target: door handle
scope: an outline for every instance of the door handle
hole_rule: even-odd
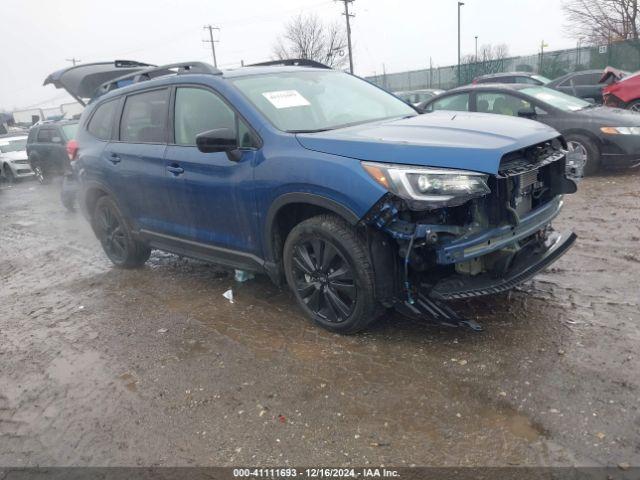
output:
[[[121,159],[120,156],[115,153],[111,153],[109,156],[108,160],[114,165],[120,163]]]
[[[175,176],[176,176],[180,175],[184,173],[184,169],[181,167],[177,165],[170,165],[165,168]]]

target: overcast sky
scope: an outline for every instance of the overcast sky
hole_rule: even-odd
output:
[[[42,104],[60,104],[71,98],[52,86],[43,87],[42,82],[49,73],[70,64],[65,60],[74,57],[86,62],[120,59],[131,59],[157,64],[188,60],[212,61],[209,44],[201,42],[206,36],[202,26],[209,23],[222,28],[215,36],[220,41],[216,45],[219,67],[238,66],[241,59],[248,63],[271,59],[274,42],[289,19],[302,11],[315,13],[324,20],[344,22],[343,3],[329,0],[111,0],[107,2],[92,0],[0,0],[0,110],[10,110]],[[350,5],[356,16],[352,21],[355,73],[362,76],[381,73],[384,62],[387,73],[428,67],[430,55],[435,66],[455,64],[457,60],[457,0],[356,0]],[[479,43],[506,43],[513,55],[535,53],[543,39],[551,50],[574,47],[576,42],[564,33],[561,0],[466,0],[462,10],[462,54],[474,52],[474,35],[479,35]]]

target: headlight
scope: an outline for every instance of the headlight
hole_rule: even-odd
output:
[[[408,201],[412,208],[423,209],[460,205],[471,199],[489,194],[490,190],[487,183],[488,175],[470,171],[389,164],[369,162],[361,162],[362,166],[377,183],[402,198]]]
[[[601,132],[612,135],[640,135],[640,127],[601,127]]]

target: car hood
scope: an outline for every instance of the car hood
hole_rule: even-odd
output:
[[[18,160],[23,160],[28,159],[27,153],[23,150],[24,151],[19,151],[3,153],[0,153],[0,157],[4,160],[11,160],[9,161]]]
[[[302,146],[311,150],[369,161],[472,170],[496,175],[502,155],[560,136],[557,131],[540,123],[524,119],[491,114],[438,111],[406,118],[380,121],[316,133],[301,133],[296,135]]]
[[[622,70],[609,66],[607,66],[603,71],[602,75],[598,83],[606,83],[611,77],[615,81],[619,81],[625,77],[629,75],[629,72]]]
[[[602,126],[640,126],[640,114],[628,110],[603,106],[595,106],[574,112],[574,114],[589,120],[593,124],[602,124]]]

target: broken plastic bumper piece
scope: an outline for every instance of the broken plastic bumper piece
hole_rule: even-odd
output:
[[[452,300],[463,299],[499,293],[509,290],[531,278],[554,262],[570,249],[577,237],[573,232],[556,233],[548,238],[548,248],[531,251],[527,250],[520,252],[508,270],[499,276],[492,273],[485,273],[474,276],[464,275],[454,275],[446,278],[435,284],[429,291],[429,295],[432,299],[441,300]]]

